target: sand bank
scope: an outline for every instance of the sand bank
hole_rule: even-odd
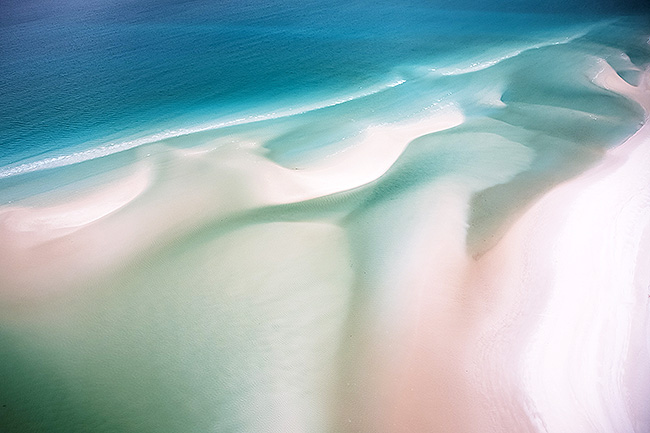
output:
[[[97,230],[88,227],[97,227],[99,222],[108,219],[117,212],[138,199],[152,183],[152,168],[144,163],[132,174],[124,178],[110,182],[93,191],[70,197],[56,204],[40,206],[31,206],[12,204],[0,208],[0,296],[16,299],[49,293],[86,276],[92,270],[113,263],[111,249],[105,247],[111,242],[102,238],[113,234],[102,232],[101,224]]]
[[[161,144],[153,144],[137,150],[143,168],[126,178],[115,180],[86,191],[61,198],[55,203],[42,206],[13,203],[0,208],[0,277],[3,281],[0,296],[23,299],[55,292],[61,288],[74,286],[91,277],[128,264],[136,255],[192,230],[208,221],[223,218],[234,213],[265,206],[298,202],[354,188],[372,181],[387,171],[413,138],[461,124],[464,116],[452,106],[429,117],[410,123],[370,127],[361,137],[360,141],[318,162],[296,170],[279,165],[265,157],[260,143],[234,139],[226,146],[185,149],[173,149]],[[71,169],[84,171],[82,163]]]

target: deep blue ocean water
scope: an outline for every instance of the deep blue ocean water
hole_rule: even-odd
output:
[[[317,106],[371,92],[394,83],[422,75],[421,69],[492,60],[517,49],[575,37],[593,24],[609,20],[615,13],[638,9],[639,5],[598,3],[557,2],[531,7],[523,2],[498,3],[403,1],[362,2],[358,1],[127,1],[58,2],[42,0],[25,2],[3,2],[0,25],[0,166],[14,168],[3,175],[30,170],[24,164],[109,145],[112,151],[169,136],[270,115],[277,112]]]

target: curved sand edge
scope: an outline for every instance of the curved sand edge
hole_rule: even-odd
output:
[[[558,432],[627,431],[641,432],[650,429],[650,346],[648,342],[648,293],[650,285],[650,235],[650,125],[646,124],[622,145],[607,152],[601,163],[579,176],[552,189],[517,221],[499,245],[477,263],[476,287],[489,293],[497,292],[504,300],[498,310],[488,315],[473,356],[474,382],[482,395],[483,407],[490,412],[487,431],[539,431]],[[628,85],[605,62],[594,80],[596,84],[634,99],[650,112],[650,83],[648,72],[638,88]]]

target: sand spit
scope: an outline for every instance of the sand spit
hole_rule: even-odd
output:
[[[69,284],[78,278],[82,278],[95,269],[111,264],[115,250],[106,248],[107,242],[99,239],[106,234],[88,228],[108,219],[126,206],[135,201],[149,188],[152,182],[152,168],[145,163],[131,175],[111,182],[94,191],[71,197],[57,204],[40,206],[7,205],[0,209],[0,297],[19,298],[45,294]]]

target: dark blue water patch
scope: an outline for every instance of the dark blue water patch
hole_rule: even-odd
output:
[[[616,48],[614,54],[600,53],[617,70],[617,61],[620,61],[620,57],[617,59],[621,52],[625,54],[633,64],[642,68],[650,62],[650,15],[639,15],[637,16],[629,16],[618,18],[607,26],[593,28],[583,39],[586,42],[590,42],[605,47]]]
[[[186,120],[196,113],[217,119],[248,106],[248,111],[277,100],[296,100],[313,94],[334,93],[376,83],[401,64],[417,64],[470,46],[477,49],[522,39],[579,21],[517,14],[490,14],[471,12],[450,12],[422,1],[384,1],[370,6],[363,2],[321,1],[168,2],[140,1],[67,3],[44,0],[23,3],[3,2],[4,13],[0,27],[0,120],[2,125],[0,163],[4,165],[54,150],[94,143],[111,136],[151,133],[174,127],[187,127]]]

